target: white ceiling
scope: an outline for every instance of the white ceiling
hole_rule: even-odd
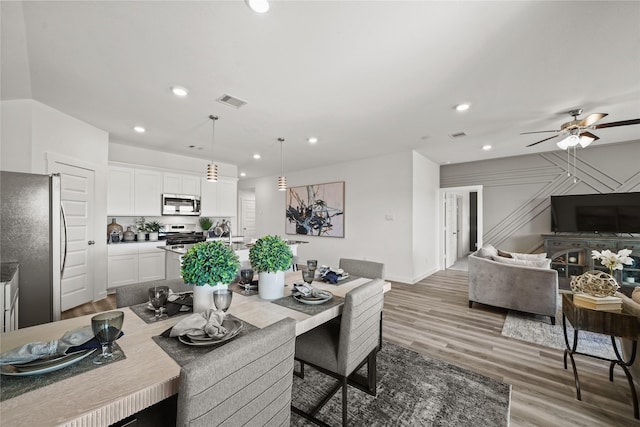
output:
[[[254,14],[242,1],[90,2],[2,2],[2,99],[32,98],[109,132],[110,141],[196,157],[211,158],[211,114],[217,115],[214,155],[218,161],[236,164],[251,177],[280,174],[279,136],[284,138],[285,172],[400,151],[415,149],[438,164],[453,163],[555,150],[554,140],[527,149],[526,145],[553,134],[519,135],[527,131],[557,129],[570,118],[565,112],[580,106],[586,114],[597,112],[610,113],[601,123],[640,118],[640,2],[586,1],[553,2],[311,1],[276,1],[266,15]],[[640,125],[595,130],[599,145],[640,139]],[[237,110],[215,101],[225,93],[249,102]],[[185,100],[174,97],[168,88],[173,85],[183,85],[191,92]],[[461,102],[471,102],[471,110],[459,114],[452,107]],[[131,129],[139,123],[149,130],[140,136]],[[454,140],[448,135],[464,131],[468,136]],[[320,139],[314,146],[305,141],[310,135]],[[250,158],[255,151],[262,154],[261,161]],[[485,143],[494,146],[490,152],[480,149]]]

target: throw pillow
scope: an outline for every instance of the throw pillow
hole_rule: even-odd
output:
[[[545,259],[547,254],[545,253],[533,254],[515,253],[511,253],[512,257],[516,259],[525,260],[543,260]]]
[[[632,294],[632,300],[637,303],[640,304],[640,287],[635,287]]]
[[[496,251],[498,252],[498,256],[508,258],[513,258],[513,255],[512,257],[511,253],[503,251],[499,249]]]
[[[483,247],[478,250],[477,255],[478,256],[484,258],[490,258],[494,256],[498,256],[498,252],[497,249],[490,244],[484,244]]]
[[[532,267],[543,268],[550,268],[551,264],[551,259],[537,260],[525,260],[508,258],[496,256],[491,258],[494,259],[492,260],[506,264],[513,265]]]

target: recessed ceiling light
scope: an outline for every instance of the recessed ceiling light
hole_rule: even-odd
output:
[[[186,88],[179,86],[172,86],[171,89],[172,92],[175,96],[180,97],[185,97],[188,95],[188,91]]]
[[[240,175],[241,177],[245,177],[246,175],[246,173],[245,172],[241,172]]]
[[[254,11],[258,13],[264,13],[268,11],[269,9],[269,5],[268,0],[245,0],[246,4]]]
[[[143,126],[136,126],[132,129],[135,129],[133,130],[139,133],[143,133],[147,131],[146,130]]]
[[[253,155],[254,160],[255,159],[259,159],[261,158],[260,154],[257,153]]]
[[[490,145],[485,145],[481,148],[486,151],[493,149],[492,148],[492,146]]]
[[[308,140],[309,143],[314,144],[318,142],[318,138],[316,137],[310,137]]]
[[[459,104],[455,106],[456,111],[461,112],[468,110],[470,108],[470,104],[468,103],[462,103],[464,104]]]

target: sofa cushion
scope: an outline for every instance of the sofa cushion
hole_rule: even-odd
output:
[[[525,260],[543,260],[545,259],[547,254],[545,253],[534,254],[516,253],[511,253],[511,254],[514,259]]]
[[[495,261],[500,262],[506,264],[524,266],[542,268],[550,268],[551,264],[551,259],[533,260],[527,260],[511,258],[507,258],[498,256],[495,256],[491,258]]]
[[[484,244],[483,247],[478,250],[477,255],[478,256],[482,258],[490,258],[494,256],[498,256],[498,252],[497,249],[490,244]]]

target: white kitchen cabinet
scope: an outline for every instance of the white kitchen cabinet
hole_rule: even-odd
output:
[[[144,243],[121,243],[108,245],[108,266],[107,283],[110,288],[131,284],[155,280],[163,280],[165,277],[165,251],[157,248],[157,246],[161,246],[162,242],[146,242]]]
[[[135,194],[134,214],[137,216],[161,216],[162,174],[156,171],[140,169],[136,169],[134,182]]]
[[[107,208],[108,215],[134,215],[134,182],[135,174],[133,168],[110,166],[108,171]]]
[[[163,175],[163,192],[170,194],[193,195],[200,196],[200,177],[191,175],[185,175],[165,172]]]
[[[162,178],[162,172],[144,169],[131,168],[120,166],[110,166],[108,176],[107,212],[109,216],[161,216],[161,200],[163,179]]]
[[[226,178],[220,178],[217,183],[210,182],[202,177],[201,186],[201,216],[216,217],[237,217],[237,180]]]

